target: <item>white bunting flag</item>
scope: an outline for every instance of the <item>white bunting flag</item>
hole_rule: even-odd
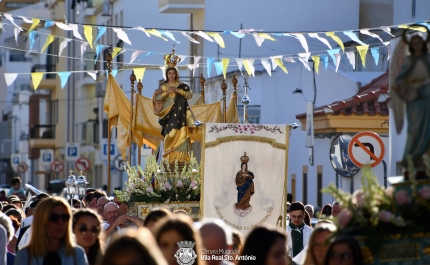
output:
[[[97,77],[97,71],[87,71],[86,73],[91,76],[95,81]]]
[[[129,64],[133,63],[140,53],[142,53],[142,51],[136,50],[131,56],[131,58]]]
[[[83,40],[82,36],[80,34],[78,29],[78,25],[76,24],[70,24],[68,25],[72,28],[74,37],[78,38],[79,39]]]
[[[235,59],[237,63],[238,67],[240,71],[241,72],[242,72],[243,60],[244,59]]]
[[[60,43],[59,50],[59,56],[61,56],[62,51],[66,48],[68,44],[71,40],[71,39],[66,38]]]
[[[346,55],[348,59],[354,70],[355,70],[356,65],[355,58],[355,53],[352,51],[348,51],[350,52],[346,52]]]
[[[126,43],[130,45],[132,45],[129,39],[127,34],[122,29],[118,28],[112,28],[113,31],[116,32],[118,38],[122,40]]]
[[[296,37],[300,42],[302,46],[306,52],[307,53],[309,53],[308,45],[306,40],[304,36],[302,35],[304,34],[294,33],[292,34],[290,34]]]
[[[166,67],[163,66],[159,67],[162,72],[163,78],[165,80],[167,80],[167,78],[165,74],[165,68]]]
[[[202,58],[199,56],[195,56],[194,58],[194,62],[193,67],[194,65],[193,69],[194,67],[193,75],[194,77],[195,69],[197,69],[199,66],[199,60]]]
[[[295,63],[297,62],[293,59],[295,58],[289,57],[287,57],[283,59],[286,60],[284,61],[291,63]]]
[[[6,74],[6,73],[4,74],[7,86],[9,86],[16,80],[18,73],[12,73]]]
[[[370,32],[369,29],[360,29],[360,33],[364,34],[365,35],[371,36],[371,37],[379,39],[383,44],[383,40],[376,34]]]
[[[58,27],[61,29],[68,31],[73,30],[73,28],[68,25],[65,24],[60,22],[55,22],[55,23],[57,26]]]
[[[240,34],[247,34],[252,33],[256,31],[260,31],[262,30],[257,30],[250,28],[252,29],[242,29],[237,32]]]
[[[30,24],[34,22],[33,21],[32,19],[29,19],[23,16],[17,16],[19,17],[23,20],[25,21],[23,22],[30,23]]]
[[[185,32],[181,32],[182,34],[183,35],[190,41],[194,43],[200,44],[201,43],[191,37]]]
[[[268,63],[267,59],[260,59],[262,64],[266,70],[269,75],[271,76],[271,66],[269,62]]]
[[[319,40],[327,46],[328,46],[331,51],[332,47],[331,46],[327,39],[323,38],[318,35],[318,33],[308,33],[309,36],[313,38],[315,38]]]
[[[385,32],[392,36],[392,37],[396,37],[391,33],[391,28],[387,26],[381,26],[380,28]]]
[[[19,34],[22,30],[21,28],[17,27],[14,28],[14,33],[17,46],[18,46],[18,38]]]
[[[181,59],[179,63],[178,63],[179,65],[182,61],[183,63],[187,57],[186,55],[179,55],[177,56]]]
[[[298,59],[300,60],[308,71],[312,70],[311,69],[308,62],[310,55],[310,53],[301,53],[297,54],[299,55]]]
[[[22,30],[20,26],[18,26],[14,21],[14,17],[13,19],[12,15],[5,13],[4,12],[4,16],[14,25]]]
[[[139,26],[132,29],[137,30],[144,32],[147,36],[147,37],[151,37],[149,33],[145,30],[146,29],[140,26]]]
[[[214,40],[209,36],[205,33],[201,31],[197,31],[199,32],[192,32],[197,35],[198,35],[207,40],[211,42],[214,42]]]
[[[252,34],[257,44],[257,46],[261,47],[262,43],[264,42],[265,38],[261,37],[256,33],[254,33]]]
[[[334,54],[334,55],[336,59],[336,70],[335,70],[337,74],[337,72],[340,64],[341,58],[341,54],[339,53],[338,53]]]
[[[87,42],[83,42],[81,46],[81,61],[83,64],[83,60],[84,52],[86,49],[88,45],[88,44]]]

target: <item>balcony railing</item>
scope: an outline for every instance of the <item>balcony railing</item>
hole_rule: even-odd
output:
[[[32,67],[31,72],[56,72],[56,65],[54,64],[47,64],[43,65],[41,64],[37,64]],[[45,77],[47,79],[54,79],[56,78],[56,74],[54,73],[49,73],[51,74],[46,74]]]
[[[30,126],[30,138],[33,139],[55,139],[55,125],[47,125],[35,124]]]

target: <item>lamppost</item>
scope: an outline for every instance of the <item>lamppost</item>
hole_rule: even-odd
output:
[[[69,175],[67,180],[65,184],[66,186],[67,194],[69,195],[71,203],[70,205],[73,206],[73,200],[74,196],[76,193],[76,178],[73,174],[73,170],[70,170],[70,175]]]
[[[85,176],[83,176],[83,172],[81,169],[80,174],[80,176],[79,176],[77,181],[76,182],[77,195],[78,195],[80,202],[80,208],[82,208],[82,199],[86,194],[86,190],[89,183],[86,180]]]

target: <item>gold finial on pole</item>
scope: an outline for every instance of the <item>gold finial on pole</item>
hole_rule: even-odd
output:
[[[233,95],[235,96],[236,106],[237,104],[237,87],[238,81],[236,77],[236,73],[235,75],[234,73],[232,81],[233,87],[234,88]]]
[[[141,95],[142,95],[143,84],[142,83],[140,78],[137,85],[138,90],[138,94]]]
[[[201,77],[200,77],[199,81],[201,85],[201,91],[200,93],[202,101],[202,105],[206,104],[205,103],[205,91],[204,93],[205,85],[205,79],[203,75],[203,73],[201,73]]]
[[[74,171],[72,169],[69,171],[70,175],[74,175],[73,174]]]
[[[134,71],[133,69],[131,76],[130,74],[131,92],[130,110],[130,114],[129,133],[129,144],[130,142],[129,151],[129,164],[131,167],[132,163],[132,153],[133,135],[132,131],[133,115],[133,105],[135,89],[134,89],[136,78],[136,74],[135,76]]]
[[[84,171],[80,170],[79,173],[80,171],[80,176],[83,176]]]
[[[222,96],[223,104],[223,121],[225,124],[227,120],[226,105],[226,95],[227,85],[225,80],[224,78],[221,86],[222,92],[223,98]]]

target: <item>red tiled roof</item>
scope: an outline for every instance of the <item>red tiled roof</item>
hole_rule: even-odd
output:
[[[321,116],[330,113],[334,115],[342,114],[348,116],[352,114],[361,115],[366,113],[371,116],[379,114],[383,116],[388,116],[389,112],[387,104],[387,100],[383,102],[378,102],[378,96],[383,95],[388,93],[389,85],[389,73],[388,71],[373,80],[368,84],[360,88],[357,94],[350,98],[319,107],[314,109],[314,116]],[[306,118],[306,113],[302,113],[295,116],[298,119],[302,119]]]

